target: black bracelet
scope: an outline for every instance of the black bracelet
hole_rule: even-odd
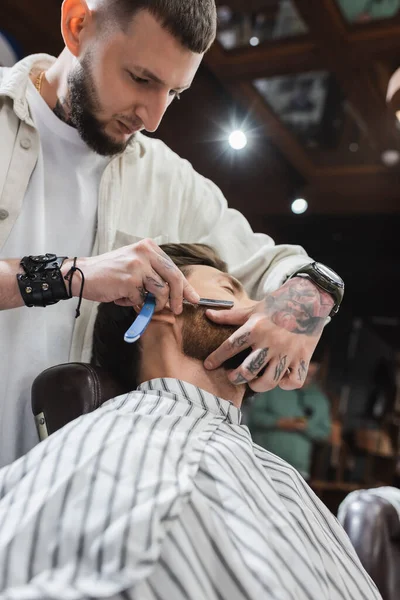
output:
[[[78,304],[75,317],[77,319],[80,315],[80,309],[83,297],[83,292],[85,281],[84,273],[80,268],[76,266],[77,257],[75,257],[73,261],[73,265],[64,278],[69,284],[69,297],[71,298],[73,297],[72,290],[72,280],[75,273],[77,270],[81,275],[81,285]]]
[[[54,254],[47,254],[36,256],[26,256],[21,260],[20,265],[23,268],[24,274],[17,274],[17,281],[21,295],[27,307],[44,307],[55,304],[61,300],[64,300],[69,298],[60,268],[67,257],[58,257]]]

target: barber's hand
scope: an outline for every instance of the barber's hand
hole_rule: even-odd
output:
[[[238,330],[214,352],[208,358],[205,362],[206,369],[215,369],[221,366],[225,361],[246,349],[251,349],[251,353],[238,368],[229,373],[229,380],[236,385],[247,384],[255,392],[267,391],[279,385],[282,389],[289,390],[302,387],[307,374],[309,362],[320,337],[326,320],[334,304],[333,298],[316,286],[307,278],[295,277],[286,282],[283,286],[258,303],[247,308],[237,308],[221,311],[208,310],[206,314],[213,321],[219,324],[240,326]]]
[[[143,239],[137,243],[123,247],[102,255],[88,258],[81,258],[77,260],[77,266],[84,272],[85,282],[83,292],[83,298],[99,302],[113,302],[122,306],[142,306],[147,292],[151,292],[156,298],[156,310],[162,310],[169,300],[171,309],[176,314],[181,314],[183,297],[192,303],[199,302],[199,296],[170,258],[152,239]],[[77,271],[73,276],[73,284],[72,291],[74,296],[79,296],[81,281],[81,275]],[[64,262],[61,270],[64,276],[70,269],[73,261],[69,260]]]
[[[283,417],[278,420],[277,424],[277,428],[284,431],[294,431],[298,432],[300,431],[304,431],[307,426],[307,421],[305,418],[297,417]]]

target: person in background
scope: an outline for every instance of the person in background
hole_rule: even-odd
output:
[[[302,389],[287,391],[277,388],[265,393],[261,393],[256,395],[248,412],[247,420],[254,442],[285,460],[298,470],[305,480],[309,480],[312,456],[313,443],[328,439],[331,428],[331,424],[329,400],[320,387],[317,381],[321,363],[320,354],[316,352],[313,356],[309,366],[308,375]]]
[[[347,21],[354,23],[361,23],[373,20],[392,18],[397,15],[400,8],[400,0],[338,0],[339,7]]]

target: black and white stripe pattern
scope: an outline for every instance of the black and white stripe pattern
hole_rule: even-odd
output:
[[[18,461],[0,471],[0,600],[255,600],[261,598],[276,600],[371,600],[381,597],[363,569],[346,535],[336,520],[312,492],[295,470],[282,460],[253,444],[248,429],[240,424],[240,411],[232,404],[182,381],[161,379],[142,384],[137,391],[110,401],[93,413],[83,416],[51,436]]]

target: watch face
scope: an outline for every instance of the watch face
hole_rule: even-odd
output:
[[[342,281],[338,274],[327,266],[320,263],[315,263],[315,266],[318,271],[323,275],[328,278],[336,282],[340,282]]]

